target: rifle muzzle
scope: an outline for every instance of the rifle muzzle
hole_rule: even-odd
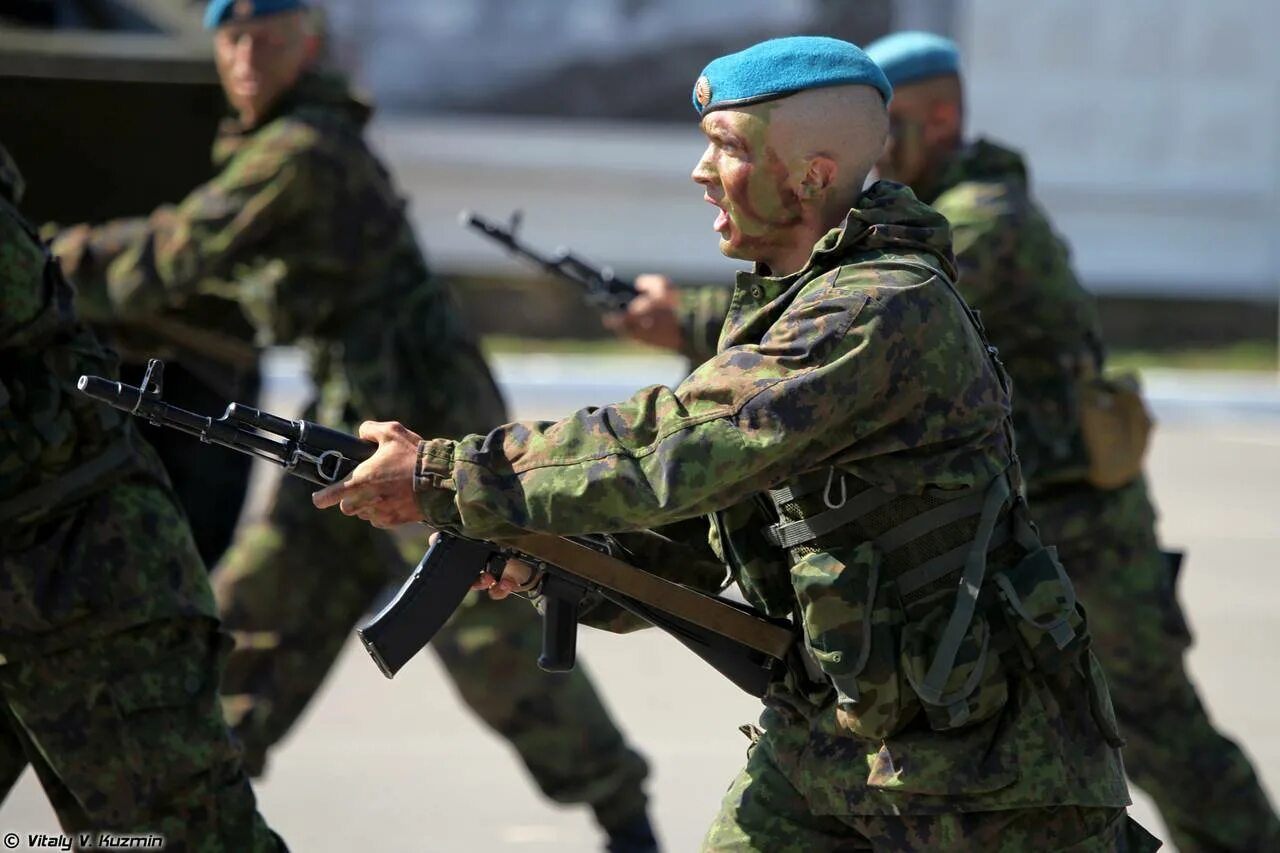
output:
[[[140,389],[98,376],[82,375],[77,382],[77,387],[79,391],[95,399],[127,412],[133,412],[137,407],[141,399]]]

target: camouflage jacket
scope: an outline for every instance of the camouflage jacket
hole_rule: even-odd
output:
[[[815,807],[836,814],[932,813],[1066,802],[1117,804],[1127,801],[1115,754],[1099,737],[1077,738],[1079,720],[1055,721],[1039,700],[1008,698],[1005,672],[990,644],[986,616],[970,619],[954,664],[946,666],[945,709],[924,704],[906,685],[912,679],[932,680],[925,670],[945,644],[933,635],[956,609],[959,570],[951,563],[994,529],[1010,530],[1018,473],[1012,458],[1008,398],[998,370],[949,279],[954,272],[946,222],[901,186],[882,182],[867,191],[842,224],[818,241],[804,270],[784,277],[740,273],[715,354],[676,388],[648,387],[621,404],[585,409],[559,422],[509,424],[483,436],[423,441],[418,456],[420,503],[428,522],[489,539],[523,529],[563,534],[640,529],[702,514],[712,515],[711,541],[751,604],[771,615],[796,618],[812,665],[794,661],[764,699],[794,749],[774,757]],[[1070,584],[1049,561],[1035,577],[1017,573],[1034,541],[1001,536],[978,548],[992,577],[1008,576],[1013,587],[1058,614]],[[831,533],[787,550],[777,545],[778,525],[846,508],[851,512]],[[649,566],[669,577],[704,588],[718,580],[690,574],[679,562]],[[938,577],[900,596],[899,583],[946,563]],[[1018,766],[1043,768],[1019,779]],[[1087,707],[1083,680],[1075,688]]]
[[[143,318],[175,311],[190,324],[202,322],[200,296],[235,300],[254,328],[260,345],[298,345],[309,351],[318,396],[313,414],[329,425],[353,429],[360,420],[398,417],[420,428],[454,435],[489,426],[503,415],[499,395],[445,285],[431,276],[391,177],[364,141],[363,130],[372,111],[339,78],[310,74],[259,124],[249,129],[228,118],[213,147],[219,174],[175,206],[160,208],[145,220],[118,221],[91,229],[71,228],[54,246],[81,288],[78,303],[94,320]],[[469,392],[461,395],[439,380],[443,375]]]
[[[1088,463],[1077,416],[1075,385],[1082,373],[1102,369],[1101,334],[1093,298],[1079,283],[1069,263],[1068,250],[1032,197],[1024,164],[1019,154],[982,139],[959,150],[935,183],[920,196],[949,220],[959,273],[957,286],[968,303],[979,312],[990,340],[997,346],[1013,382],[1014,421],[1022,467],[1030,495],[1054,484],[1082,482]],[[685,354],[698,363],[715,353],[720,318],[726,313],[731,292],[720,288],[695,288],[680,294]]]
[[[212,601],[195,551],[165,553],[161,538],[188,537],[180,512],[167,495],[167,479],[157,457],[136,433],[128,416],[79,394],[75,385],[80,374],[115,375],[115,358],[72,313],[73,292],[32,227],[17,210],[22,178],[8,152],[0,145],[0,660],[75,643],[79,638],[159,618],[183,614],[212,615]],[[152,553],[141,556],[148,543],[110,541],[120,530],[99,538],[94,518],[82,518],[82,509],[102,494],[125,483],[144,484],[153,492],[149,499],[167,505],[173,530],[131,530],[134,535],[152,539]],[[81,550],[88,540],[111,552]]]
[[[1030,493],[1050,484],[1081,481],[1088,462],[1080,432],[1074,389],[1080,374],[1101,369],[1101,334],[1093,297],[1080,285],[1071,267],[1067,249],[1032,196],[1025,166],[1019,154],[981,139],[958,150],[934,187],[922,197],[950,221],[960,274],[958,285],[965,299],[978,311],[1013,380],[1014,417],[1019,450]]]

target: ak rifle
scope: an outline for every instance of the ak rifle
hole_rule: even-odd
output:
[[[787,622],[767,618],[747,606],[674,583],[626,562],[627,551],[614,537],[603,535],[568,537],[529,533],[497,541],[479,541],[441,530],[392,601],[357,632],[379,669],[390,679],[431,640],[459,606],[482,571],[500,578],[507,559],[525,560],[543,573],[538,591],[543,599],[542,648],[538,664],[547,671],[568,671],[575,665],[578,620],[583,604],[590,598],[610,602],[666,631],[749,694],[762,696],[795,637]],[[230,403],[221,417],[203,416],[162,401],[164,363],[151,358],[140,387],[96,376],[81,376],[77,387],[87,395],[160,426],[179,429],[206,443],[217,444],[270,462],[321,487],[340,481],[378,448],[375,443],[307,421],[283,418],[239,403]]]
[[[510,253],[532,263],[551,275],[567,281],[575,286],[589,305],[604,312],[622,311],[638,294],[634,283],[617,278],[609,267],[596,267],[564,248],[559,248],[551,255],[543,255],[520,240],[517,235],[523,216],[519,211],[514,212],[506,226],[485,218],[470,211],[463,211],[459,217],[459,222],[502,246]]]

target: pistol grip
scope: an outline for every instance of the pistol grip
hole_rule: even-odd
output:
[[[538,661],[539,668],[549,672],[566,672],[572,670],[575,664],[579,606],[586,594],[585,588],[558,575],[548,574],[543,581],[541,591],[543,598],[542,649]]]

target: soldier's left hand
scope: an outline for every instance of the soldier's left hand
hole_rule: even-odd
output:
[[[671,280],[664,276],[652,274],[643,274],[634,279],[638,294],[628,305],[625,310],[605,315],[603,319],[605,327],[618,334],[645,343],[677,351],[683,346],[683,332],[679,315],[679,291]]]
[[[372,457],[358,465],[345,480],[314,493],[312,499],[315,507],[322,509],[338,506],[344,514],[357,516],[378,528],[388,528],[425,519],[414,494],[414,478],[418,445],[422,438],[398,422],[378,422],[366,421],[359,426],[359,437],[379,443],[378,449]]]

